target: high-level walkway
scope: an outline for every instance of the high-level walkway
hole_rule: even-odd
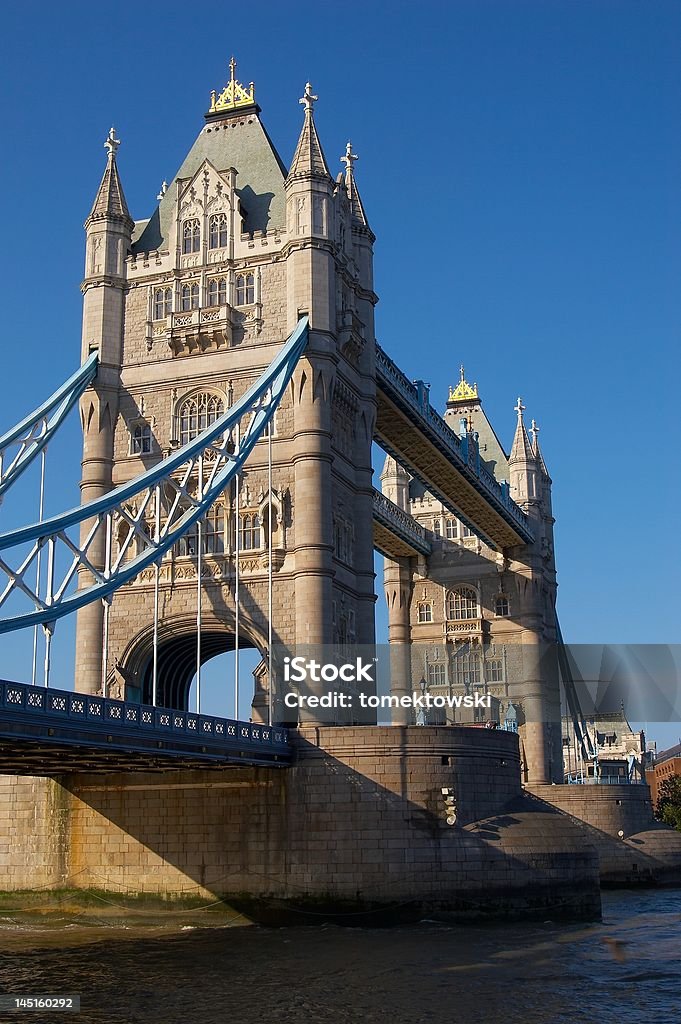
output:
[[[383,350],[376,345],[377,422],[376,441],[449,509],[495,549],[502,549],[534,541],[534,537],[527,517],[510,496],[507,484],[498,482],[482,464],[475,444],[457,436],[429,404],[427,387],[421,383],[413,384]]]
[[[374,546],[380,553],[389,558],[396,558],[430,554],[432,546],[425,529],[408,513],[402,509],[381,492],[373,490],[373,532]]]

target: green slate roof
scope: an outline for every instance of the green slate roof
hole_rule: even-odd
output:
[[[219,172],[234,166],[238,173],[236,190],[245,216],[244,230],[249,233],[277,228],[283,229],[285,225],[285,203],[284,182],[286,170],[264,127],[255,112],[244,119],[234,118],[211,122],[202,130],[174,178],[191,179],[207,158]],[[167,249],[171,226],[175,215],[176,189],[171,185],[150,220],[137,222],[133,240],[133,252],[138,253]]]
[[[478,435],[481,461],[498,482],[509,480],[508,463],[508,458],[498,437],[479,400],[475,399],[465,406],[465,410],[471,410],[473,429]],[[463,409],[447,409],[443,417],[450,428],[458,435],[460,431],[460,420],[469,413]]]

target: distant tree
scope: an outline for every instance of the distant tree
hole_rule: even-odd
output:
[[[673,776],[664,780],[660,787],[655,813],[656,817],[661,821],[681,831],[681,776]]]

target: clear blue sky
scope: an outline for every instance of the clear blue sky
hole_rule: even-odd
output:
[[[238,78],[254,82],[264,121],[285,162],[291,158],[302,118],[298,99],[308,78],[319,96],[317,127],[332,168],[350,137],[360,157],[356,172],[376,242],[378,339],[410,376],[431,381],[433,403],[441,406],[460,363],[477,383],[500,437],[510,445],[518,393],[542,428],[541,439],[554,486],[561,617],[566,638],[576,642],[679,641],[679,375],[681,239],[681,3],[662,0],[458,0],[404,4],[389,2],[188,6],[171,1],[115,5],[23,3],[4,8],[0,88],[3,104],[3,283],[3,430],[70,373],[78,362],[84,221],[104,168],[103,140],[112,122],[122,140],[118,163],[131,211],[138,219],[150,215],[162,179],[171,180],[200,128],[210,89],[223,85],[230,53],[238,59]],[[80,438],[75,420],[65,442],[52,453],[51,511],[76,502]],[[23,515],[7,502],[1,513],[5,527]]]

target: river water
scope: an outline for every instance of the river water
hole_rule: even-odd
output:
[[[79,920],[5,911],[0,924],[0,990],[14,994],[51,993],[81,994],[81,1014],[0,1013],[0,1020],[107,1022],[126,1024],[303,1024],[611,1024],[677,1024],[681,1019],[681,889],[604,892],[603,922],[591,925],[559,925],[552,922],[446,926],[433,922],[389,929],[322,927],[265,929],[197,910],[162,918],[154,911]]]

